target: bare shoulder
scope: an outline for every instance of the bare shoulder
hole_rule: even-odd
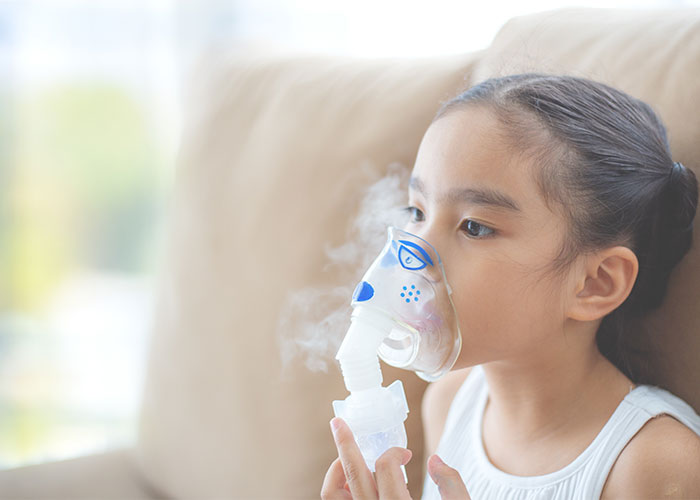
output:
[[[664,414],[649,420],[630,441],[620,454],[609,474],[600,498],[676,498],[681,499],[700,498],[700,438],[689,428],[669,415]]]
[[[439,380],[429,384],[424,394],[422,402],[422,413],[426,455],[427,457],[436,450],[440,437],[442,434],[449,409],[455,395],[470,372],[471,368],[464,368],[449,373]]]

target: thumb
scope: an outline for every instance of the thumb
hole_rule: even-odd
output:
[[[436,455],[432,455],[428,461],[428,473],[437,486],[442,500],[470,500],[470,497],[458,471],[448,466]]]

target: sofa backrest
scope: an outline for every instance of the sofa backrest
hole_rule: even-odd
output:
[[[331,355],[328,373],[307,371],[301,356],[284,366],[278,335],[278,317],[287,304],[288,293],[309,287],[322,290],[340,285],[340,269],[325,270],[330,260],[325,250],[343,245],[367,187],[381,178],[393,162],[411,167],[421,137],[437,107],[471,71],[475,55],[416,61],[384,60],[370,61],[318,56],[280,57],[269,55],[258,58],[241,56],[209,60],[207,74],[190,92],[190,107],[173,197],[168,262],[164,262],[143,407],[139,446],[142,469],[158,489],[177,498],[311,498],[319,495],[324,472],[337,455],[330,435],[331,401],[347,397],[337,365]],[[412,448],[422,449],[420,402],[425,384],[412,373],[384,368],[384,382],[403,379],[411,409],[407,425]],[[415,460],[409,467],[413,487],[421,487],[421,460]]]
[[[310,373],[299,357],[283,370],[277,333],[278,319],[290,290],[340,285],[337,272],[323,270],[328,260],[325,248],[343,244],[365,189],[397,162],[411,168],[421,138],[439,104],[463,87],[493,75],[524,71],[566,72],[605,81],[649,102],[668,125],[674,158],[697,172],[700,165],[700,15],[698,11],[622,11],[569,9],[516,18],[505,25],[487,51],[456,56],[413,60],[364,60],[323,56],[260,56],[213,57],[202,66],[190,95],[170,219],[168,250],[163,262],[138,444],[141,469],[156,488],[175,498],[312,498],[318,495],[325,470],[336,455],[328,427],[332,400],[347,396],[338,369]],[[648,322],[660,356],[652,363],[660,383],[700,409],[700,340],[696,299],[700,285],[698,251],[695,247],[673,275],[667,302]],[[401,377],[409,395],[409,446],[415,453],[408,470],[412,492],[417,496],[422,480],[420,401],[425,385],[412,374],[383,367],[386,383]]]

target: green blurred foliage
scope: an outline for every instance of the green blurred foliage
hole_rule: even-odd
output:
[[[54,415],[44,408],[25,407],[21,405],[14,404],[12,405],[0,405],[0,409],[3,413],[3,417],[0,421],[0,448],[4,450],[12,450],[11,456],[16,460],[28,460],[35,456],[38,450],[42,449],[46,442],[51,436],[52,432],[55,428]]]
[[[0,308],[30,311],[40,307],[55,286],[78,267],[135,273],[144,272],[156,221],[160,152],[149,122],[147,109],[125,88],[108,84],[81,84],[52,86],[46,90],[33,92],[20,99],[14,110],[12,155],[3,177],[9,181],[4,187],[8,212],[1,225],[4,253],[0,266],[4,291]]]
[[[107,418],[103,415],[75,415],[60,400],[61,390],[66,383],[56,371],[51,331],[41,327],[43,306],[52,298],[58,286],[74,273],[90,270],[141,276],[151,270],[152,248],[155,243],[160,206],[165,189],[162,166],[167,154],[155,134],[148,104],[131,91],[117,84],[80,82],[20,92],[0,85],[0,293],[0,463],[18,464],[41,459],[49,449],[63,449],[67,438],[97,442],[105,436],[123,437],[131,431],[132,422]],[[35,318],[31,323],[9,321],[13,317]]]

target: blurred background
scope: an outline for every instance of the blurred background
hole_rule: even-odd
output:
[[[570,3],[542,0],[485,2],[478,17],[466,1],[271,0],[190,1],[182,0],[0,0],[0,469],[77,456],[122,446],[134,440],[148,349],[154,289],[180,138],[184,91],[191,66],[200,53],[247,42],[272,46],[279,50],[339,54],[360,57],[426,57],[468,52],[487,46],[499,27],[512,16],[566,6],[649,8],[700,6],[700,0],[613,0]]]

